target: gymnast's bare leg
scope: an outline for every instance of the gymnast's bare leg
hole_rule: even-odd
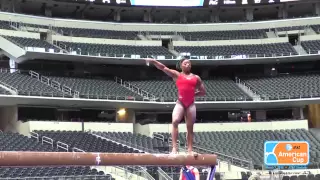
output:
[[[178,102],[177,102],[173,110],[172,117],[172,133],[171,131],[172,137],[172,154],[176,154],[178,152],[177,141],[179,132],[178,127],[179,124],[183,117],[185,113],[184,107]]]
[[[194,154],[193,151],[193,143],[194,131],[193,133],[194,124],[196,120],[196,108],[195,104],[193,104],[189,106],[186,111],[186,115],[185,119],[187,128],[187,150],[189,154]]]

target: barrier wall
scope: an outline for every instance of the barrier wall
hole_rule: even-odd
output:
[[[26,122],[23,124],[28,124],[29,128],[29,131],[40,130],[48,130],[59,131],[57,130],[64,131],[62,130],[71,131],[82,131],[82,123],[80,122],[59,122],[53,121],[55,122],[45,121],[28,121],[30,122]],[[115,131],[124,132],[133,132],[133,124],[131,123],[101,123],[91,122],[87,122],[85,123],[84,124],[84,131],[90,131],[88,130],[95,131],[102,131],[117,132]]]
[[[254,44],[266,44],[277,43],[281,43],[288,42],[288,38],[287,37],[283,37],[281,38],[277,38],[259,39],[254,39],[236,40],[223,40],[205,41],[188,41],[186,44],[186,41],[173,41],[173,46],[214,46],[231,45],[235,45]]]
[[[40,33],[35,33],[23,31],[8,30],[4,29],[0,29],[0,35],[9,36],[22,37],[29,38],[40,39]]]
[[[182,32],[189,31],[214,31],[235,30],[258,29],[267,29],[271,28],[284,27],[299,26],[308,25],[319,24],[320,17],[303,18],[295,19],[279,20],[267,21],[253,22],[231,23],[225,23],[203,24],[174,24],[161,24],[139,23],[117,23],[107,22],[74,20],[43,17],[27,15],[17,14],[13,13],[1,12],[0,15],[0,20],[29,23],[33,24],[46,25],[50,25],[60,27],[82,28],[101,29],[113,30],[132,31],[178,31]]]
[[[295,121],[285,121],[263,122],[239,123],[196,123],[194,129],[196,132],[215,131],[241,131],[264,130],[269,130],[292,129],[308,129],[308,120],[297,120]],[[152,124],[144,125],[128,123],[102,123],[88,122],[84,124],[84,131],[98,131],[121,132],[133,132],[143,134],[151,137],[154,132],[171,132],[171,124]],[[30,121],[23,124],[29,123],[24,127],[29,126],[29,131],[40,130],[53,130],[57,131],[59,130],[82,131],[82,122],[58,122],[36,121]],[[179,124],[179,132],[186,132],[186,128],[185,124]]]
[[[82,129],[82,123],[80,122],[61,122],[53,121],[55,122],[45,121],[30,121],[25,123],[29,123],[30,131],[39,130],[49,130],[56,131],[60,130],[61,131],[65,130],[76,131],[81,131]]]
[[[110,39],[94,38],[76,37],[65,36],[53,35],[52,38],[52,40],[70,42],[86,43],[93,44],[111,44],[124,45],[143,46],[162,46],[162,42],[161,41],[157,41],[139,40],[126,40]],[[108,38],[107,36],[106,38]]]
[[[270,130],[293,129],[308,129],[308,120],[297,120],[295,121],[285,121],[263,122],[240,123],[196,123],[194,127],[194,131],[196,132],[217,131],[243,131],[266,130]],[[171,124],[152,124],[144,125],[136,124],[135,126],[137,131],[135,132],[142,134],[152,136],[153,133],[158,132],[171,132]],[[180,124],[179,127],[179,131],[182,132],[186,132],[186,125],[184,124]]]
[[[131,123],[84,123],[84,130],[87,131],[89,130],[94,131],[100,131],[117,132],[133,132],[133,124]]]

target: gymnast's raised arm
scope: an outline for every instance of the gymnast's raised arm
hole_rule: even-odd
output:
[[[145,59],[147,63],[147,65],[149,64],[153,64],[156,68],[162,71],[174,79],[175,79],[179,76],[179,72],[175,70],[169,68],[165,66],[165,65],[154,59]]]

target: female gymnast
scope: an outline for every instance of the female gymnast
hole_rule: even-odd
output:
[[[154,59],[146,59],[147,65],[152,64],[157,68],[165,73],[169,76],[172,77],[176,84],[178,91],[178,99],[176,104],[173,110],[172,117],[172,153],[176,154],[178,150],[177,148],[178,126],[183,117],[185,118],[187,129],[187,150],[189,154],[193,154],[192,147],[193,149],[193,126],[196,120],[196,107],[194,103],[195,99],[195,96],[204,96],[206,92],[205,93],[205,88],[203,83],[199,76],[195,75],[191,73],[191,64],[190,60],[184,58],[179,61],[177,65],[177,69],[181,70],[181,72],[175,71],[177,70],[170,69],[163,64],[158,61]]]

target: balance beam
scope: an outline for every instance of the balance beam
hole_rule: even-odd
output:
[[[207,166],[216,165],[217,156],[213,154],[184,155],[179,154],[175,155],[171,154],[156,154],[134,153],[98,153],[76,152],[38,152],[4,151],[0,151],[0,166],[47,166],[83,166],[81,165],[90,166],[125,166],[129,165],[152,166],[181,166],[185,165],[202,166]]]

